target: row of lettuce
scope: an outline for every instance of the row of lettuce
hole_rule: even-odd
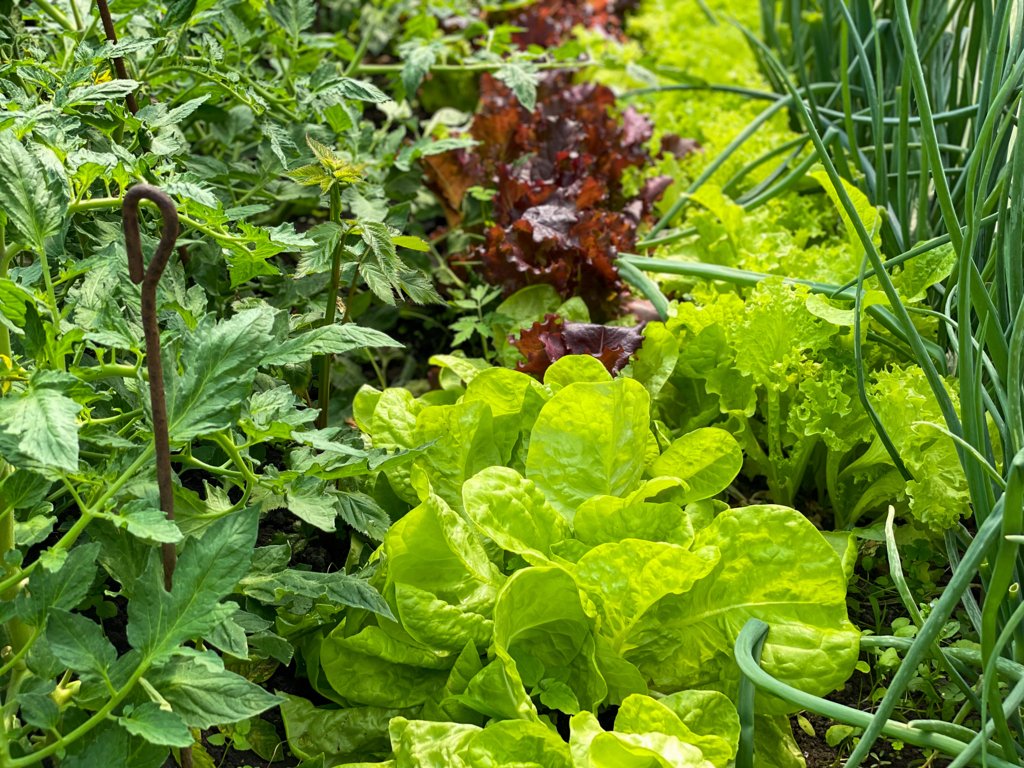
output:
[[[859,633],[846,617],[846,579],[855,554],[848,535],[825,538],[800,512],[780,505],[756,505],[732,509],[713,498],[733,482],[742,465],[742,451],[730,432],[710,426],[672,437],[652,419],[650,382],[664,376],[663,367],[614,378],[591,356],[566,356],[549,368],[543,383],[512,369],[457,367],[447,387],[416,398],[405,389],[364,390],[355,401],[356,421],[377,446],[414,451],[415,458],[383,470],[396,496],[415,506],[390,528],[377,555],[375,579],[391,614],[348,610],[340,624],[308,634],[300,649],[315,688],[339,707],[315,711],[307,701],[291,697],[282,705],[292,750],[307,758],[326,752],[334,764],[393,751],[396,766],[518,764],[552,766],[727,766],[735,755],[740,726],[734,704],[740,675],[731,653],[739,630],[752,617],[773,627],[764,652],[765,668],[791,685],[823,695],[842,685],[857,662]],[[758,701],[758,764],[800,766],[783,702],[765,696]],[[613,730],[604,731],[596,714],[618,706]]]
[[[317,13],[262,15],[243,3],[203,5],[184,65],[138,66],[166,40],[144,36],[95,52],[58,8],[38,6],[65,31],[11,56],[12,68],[41,78],[37,92],[7,78],[12,117],[2,142],[3,394],[0,404],[0,547],[3,551],[0,760],[21,768],[55,757],[73,768],[124,754],[131,765],[161,766],[169,750],[261,734],[280,747],[258,716],[280,703],[291,752],[312,766],[730,766],[739,741],[735,639],[750,618],[770,625],[762,663],[777,679],[822,696],[842,686],[857,665],[859,633],[847,616],[847,588],[857,551],[848,527],[871,524],[890,501],[928,529],[947,529],[967,510],[964,482],[923,380],[906,359],[869,278],[860,313],[842,290],[863,259],[832,202],[835,191],[810,167],[783,190],[764,155],[808,157],[780,108],[741,144],[735,142],[764,106],[748,92],[768,89],[729,14],[754,24],[746,3],[645,1],[627,24],[634,42],[586,31],[560,61],[586,53],[601,62],[575,87],[564,72],[535,84],[522,49],[505,62],[513,32],[497,24],[502,53],[477,46],[470,68],[490,67],[477,116],[432,122],[437,134],[410,134],[416,117],[359,75],[392,72],[410,97],[441,55],[430,39],[404,47],[405,65],[365,65],[354,47],[345,70],[323,50]],[[127,274],[114,193],[143,177],[179,196],[184,249],[162,278],[161,299],[169,425],[176,466],[175,521],[165,519],[152,480],[137,289]],[[359,389],[350,414],[362,436],[338,426],[363,376],[344,356],[398,346],[376,326],[402,331],[398,298],[436,300],[425,270],[439,242],[470,244],[440,290],[484,278],[512,295],[457,329],[482,341],[483,359],[437,354],[438,387]],[[662,321],[630,326],[627,287],[613,264],[620,251],[642,247],[643,221],[685,207],[657,254],[669,263],[727,269],[750,285],[666,277],[660,286],[676,297]],[[759,694],[754,732],[758,766],[799,767],[785,702]],[[910,305],[950,269],[950,253],[939,248],[893,275]],[[439,208],[422,190],[421,160],[448,227],[427,242],[396,229]],[[256,40],[283,68],[284,87],[238,52]],[[164,590],[155,544],[182,545],[171,591]],[[820,532],[801,510],[815,489],[840,533]],[[114,51],[136,58],[140,81],[104,79]],[[544,0],[515,10],[514,25],[532,7],[555,37],[561,0]],[[157,100],[130,118],[119,99],[141,88]],[[291,221],[323,206],[332,218],[300,234]],[[612,96],[658,83],[691,88],[632,94],[637,110]],[[68,45],[67,71],[49,73],[50,46]],[[300,558],[306,543],[336,546],[330,561]],[[177,104],[182,73],[205,85],[185,103]],[[724,80],[749,95],[691,89]],[[333,406],[315,426],[312,391]],[[307,365],[335,357],[339,365],[318,378]],[[209,155],[226,146],[243,158],[230,165]],[[294,168],[304,134],[314,162]],[[880,439],[865,402],[890,436]],[[857,196],[865,221],[878,214]],[[913,471],[907,482],[892,454]]]
[[[387,611],[347,611],[340,622],[308,627],[299,650],[314,689],[336,706],[322,708],[293,695],[282,705],[291,750],[304,759],[323,755],[332,765],[455,766],[482,765],[728,767],[735,758],[740,728],[735,704],[739,677],[732,650],[741,627],[753,617],[771,626],[762,660],[771,675],[819,696],[840,689],[857,664],[859,633],[847,618],[846,591],[857,558],[852,526],[872,524],[890,503],[933,532],[947,529],[967,512],[966,486],[927,384],[906,355],[869,277],[859,308],[843,286],[857,278],[864,252],[834,204],[835,189],[805,161],[809,152],[779,109],[743,142],[735,141],[769,104],[749,94],[770,91],[742,34],[727,18],[756,27],[757,7],[732,0],[687,3],[647,0],[629,21],[630,42],[582,31],[583,45],[599,63],[587,76],[628,93],[654,124],[653,148],[678,135],[697,139],[700,151],[657,154],[643,176],[673,178],[656,210],[685,207],[681,234],[656,249],[668,261],[726,267],[733,282],[665,276],[660,287],[686,299],[672,303],[667,320],[644,326],[642,345],[616,378],[592,355],[565,355],[546,368],[541,380],[511,369],[519,356],[506,339],[553,314],[566,323],[590,320],[586,306],[543,284],[522,289],[499,306],[491,333],[501,367],[455,355],[436,355],[441,387],[417,397],[405,388],[360,391],[353,417],[372,447],[409,456],[382,469],[375,496],[396,520],[370,563]],[[784,702],[761,694],[756,702],[756,765],[772,768],[802,765]],[[904,300],[913,307],[952,269],[952,253],[940,248],[892,276]],[[834,514],[835,533],[819,531],[794,507],[812,495]],[[786,189],[771,189],[779,174],[763,158],[787,155],[804,170]],[[738,497],[763,479],[771,503],[729,507],[722,492]],[[863,219],[877,231],[879,214],[850,186]],[[909,482],[891,455],[895,450],[915,479]],[[880,436],[864,404],[870,405],[890,444]],[[934,322],[922,311],[921,328],[934,331]],[[709,82],[745,91],[707,90]]]

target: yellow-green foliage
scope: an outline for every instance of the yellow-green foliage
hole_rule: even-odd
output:
[[[662,248],[659,255],[686,260],[698,260],[757,271],[829,282],[842,282],[854,276],[861,260],[849,245],[836,211],[821,188],[809,178],[762,206],[746,212],[721,195],[721,188],[741,169],[800,135],[791,130],[785,109],[762,126],[725,161],[688,206],[682,219],[672,224],[697,227],[697,236]],[[629,43],[615,44],[593,33],[582,33],[583,41],[600,65],[587,74],[621,91],[672,84],[733,86],[766,93],[772,91],[737,23],[755,32],[759,29],[759,5],[752,0],[705,0],[703,6],[695,0],[646,0],[628,21]],[[703,151],[680,160],[672,156],[662,157],[649,173],[669,175],[675,180],[661,204],[662,213],[772,102],[747,95],[706,90],[675,90],[637,96],[631,102],[652,119],[656,128],[653,145],[656,150],[663,135],[672,134],[699,141]],[[737,195],[764,179],[782,160],[782,155],[754,169],[731,194]]]
[[[851,302],[836,304],[774,278],[741,292],[676,276],[660,278],[666,293],[687,292],[694,301],[681,304],[669,326],[679,343],[679,362],[656,402],[669,427],[685,430],[716,423],[730,425],[745,443],[747,473],[765,476],[775,499],[790,504],[806,475],[823,476],[838,519],[852,523],[892,502],[935,531],[947,528],[968,512],[966,481],[958,466],[953,443],[915,421],[942,422],[919,369],[892,355],[892,348],[867,344],[862,363],[853,359]],[[772,92],[743,33],[732,21],[756,33],[760,29],[757,0],[644,0],[627,25],[631,41],[621,44],[584,32],[581,39],[600,65],[587,74],[624,93],[656,85],[729,86],[746,90],[748,94],[701,89],[658,91],[626,97],[654,121],[653,152],[667,133],[698,140],[703,150],[682,159],[664,157],[642,173],[675,179],[660,207],[664,213],[773,101],[755,94]],[[785,109],[759,127],[695,192],[669,229],[685,228],[694,234],[657,248],[657,256],[836,284],[856,277],[865,251],[838,211],[835,190],[821,170],[811,167],[801,180],[749,211],[738,202],[777,167],[784,155],[775,156],[732,185],[729,180],[767,154],[798,139]],[[908,303],[922,300],[929,285],[950,274],[951,253],[937,251],[930,261],[893,275],[899,293]],[[865,364],[867,394],[916,480],[904,481],[858,403],[856,369]],[[849,184],[845,187],[867,229],[877,235],[882,216],[865,195]],[[877,296],[877,282],[865,282],[869,296]],[[823,466],[813,457],[828,454]],[[885,332],[865,318],[872,331]]]

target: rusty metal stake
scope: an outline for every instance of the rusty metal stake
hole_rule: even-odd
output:
[[[123,223],[130,279],[136,284],[141,284],[141,308],[145,340],[153,423],[157,476],[161,509],[169,520],[173,520],[173,491],[165,392],[163,378],[156,295],[158,283],[174,248],[178,233],[178,214],[173,200],[159,188],[139,183],[129,189],[123,198]],[[155,203],[160,211],[163,221],[160,241],[148,267],[144,269],[138,219],[138,205],[143,198]],[[165,588],[170,591],[176,560],[175,544],[164,543],[162,547]]]
[[[145,184],[137,184],[125,193],[122,206],[124,231],[130,279],[136,284],[141,284],[141,305],[149,382],[160,507],[170,521],[174,519],[173,488],[165,391],[164,387],[157,307],[157,286],[174,248],[179,229],[177,210],[173,200],[159,188]],[[148,266],[144,268],[138,217],[138,208],[141,199],[148,199],[158,206],[162,219],[161,238]],[[176,563],[176,549],[173,543],[162,543],[164,586],[167,591],[171,591]],[[181,768],[193,768],[193,756],[191,746],[180,749]]]
[[[100,15],[106,38],[112,44],[117,44],[117,37],[107,0],[95,0]],[[123,58],[117,55],[113,60],[116,73],[119,79],[125,80],[129,79]],[[138,113],[138,105],[133,92],[129,92],[125,98],[126,106],[133,115]]]

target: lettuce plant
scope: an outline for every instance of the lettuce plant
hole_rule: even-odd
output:
[[[372,749],[404,766],[474,765],[481,758],[545,765],[727,766],[735,753],[738,673],[731,647],[748,618],[761,618],[773,627],[764,655],[767,670],[798,687],[823,694],[842,685],[856,663],[859,634],[846,617],[846,574],[838,551],[796,510],[767,504],[731,509],[714,498],[734,480],[744,457],[730,433],[708,426],[668,440],[652,430],[650,391],[636,379],[612,376],[590,356],[566,356],[547,369],[543,382],[513,370],[462,368],[465,383],[415,399],[407,390],[363,390],[356,399],[355,418],[375,448],[423,448],[408,463],[384,468],[379,481],[404,508],[373,559],[379,564],[375,580],[394,617],[350,611],[337,625],[309,636],[301,651],[317,689],[342,708],[322,715],[347,733],[372,721],[378,731]],[[336,763],[366,755],[337,736],[320,740],[300,723],[308,717],[309,704],[291,698],[283,707],[293,749],[312,758],[319,750]],[[781,718],[790,710],[782,701],[765,697],[757,703],[765,737],[759,748],[766,765],[794,766]],[[596,717],[616,711],[614,730],[606,731]]]
[[[872,425],[860,399],[852,337],[855,315],[851,305],[829,300],[800,285],[787,285],[777,278],[762,281],[744,299],[734,292],[703,287],[694,291],[695,302],[682,304],[667,327],[678,338],[679,359],[658,399],[658,415],[674,430],[719,423],[729,427],[745,446],[747,474],[765,477],[773,499],[792,504],[807,477],[821,474],[839,528],[851,525],[865,514],[893,502],[903,504],[914,518],[936,531],[948,529],[969,512],[966,479],[956,460],[955,445],[941,433],[942,417],[918,368],[887,348],[873,347],[865,377],[866,396],[914,479],[904,477]]]

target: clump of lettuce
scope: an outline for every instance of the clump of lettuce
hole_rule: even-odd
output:
[[[822,478],[839,527],[853,524],[865,513],[894,503],[935,532],[949,528],[970,511],[966,481],[952,441],[934,426],[945,422],[921,370],[878,345],[866,345],[865,386],[867,397],[911,477],[903,477],[868,417],[857,390],[857,361],[853,352],[854,308],[812,293],[808,288],[773,278],[762,281],[745,296],[704,285],[695,289],[692,302],[682,304],[667,326],[675,344],[672,352],[678,360],[656,400],[658,415],[670,430],[689,430],[718,423],[736,435],[745,450],[747,475],[765,477],[773,500],[793,505],[806,476]],[[652,346],[641,354],[653,357],[663,354]],[[954,382],[948,381],[949,389],[955,398]]]
[[[302,654],[314,686],[339,704],[338,710],[315,710],[304,700],[292,698],[282,707],[292,749],[301,756],[325,755],[330,766],[377,756],[398,768],[471,765],[727,767],[737,751],[738,722],[734,704],[740,675],[731,650],[740,629],[752,617],[771,625],[763,656],[765,669],[789,684],[822,696],[844,684],[857,659],[859,634],[846,617],[846,577],[838,553],[802,514],[785,506],[763,505],[732,509],[713,499],[735,479],[744,459],[739,445],[727,431],[707,426],[670,439],[652,430],[650,390],[635,379],[613,378],[593,357],[569,356],[552,365],[542,383],[515,371],[458,365],[464,384],[416,398],[404,390],[362,391],[354,415],[375,447],[426,447],[408,464],[386,466],[381,482],[414,507],[394,522],[378,552],[377,584],[395,617],[351,610],[335,628],[311,636]],[[758,765],[798,766],[785,716],[791,709],[779,699],[758,696]],[[655,388],[665,372],[638,361],[637,370]],[[613,730],[603,728],[596,715],[617,706]],[[326,724],[324,736],[303,725],[314,714]]]

